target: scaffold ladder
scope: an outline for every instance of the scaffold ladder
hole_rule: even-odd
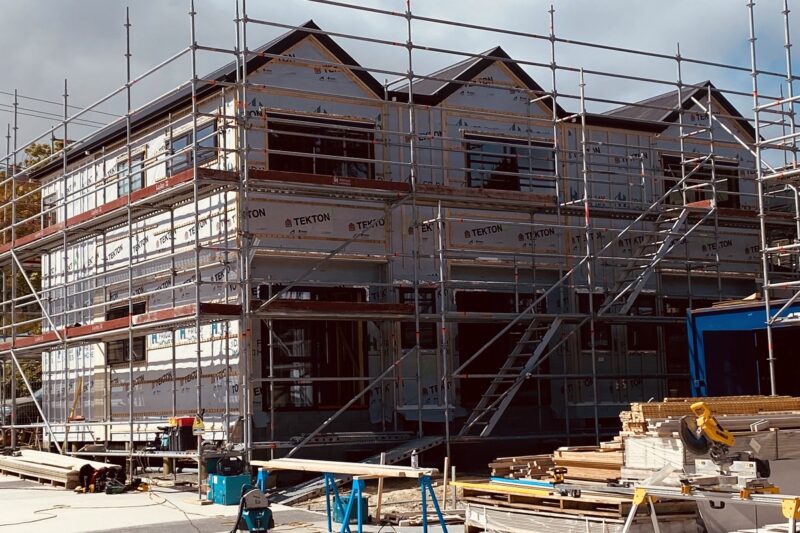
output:
[[[468,436],[473,428],[480,428],[479,436],[486,436],[490,434],[529,374],[534,370],[545,353],[551,341],[562,326],[562,318],[556,318],[547,326],[543,326],[535,317],[529,324],[482,396],[478,404],[473,410],[469,418],[460,431],[459,436]]]
[[[619,314],[623,315],[628,313],[658,265],[685,237],[689,232],[679,232],[689,216],[689,209],[685,207],[678,207],[663,212],[656,223],[657,227],[657,235],[654,239],[639,246],[635,255],[626,265],[622,274],[616,281],[614,286],[607,299],[598,311],[597,315],[608,314]],[[641,259],[647,259],[643,265]]]

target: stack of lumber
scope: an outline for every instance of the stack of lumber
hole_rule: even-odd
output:
[[[22,450],[18,456],[0,456],[0,473],[11,474],[24,478],[61,486],[71,490],[79,485],[79,471],[85,465],[90,464],[94,469],[107,468],[119,468],[118,466],[109,464],[89,461],[79,458],[31,450]]]
[[[580,447],[562,447],[554,452],[553,457],[556,466],[568,468],[565,479],[603,482],[619,478],[621,474],[621,469],[624,463],[624,454],[621,442],[616,441],[611,443],[604,443],[599,447],[592,446]]]
[[[662,402],[632,403],[630,411],[624,411],[620,415],[624,433],[642,434],[648,432],[653,424],[666,419],[673,419],[678,420],[683,416],[692,415],[690,408],[691,404],[700,401],[704,401],[717,418],[734,415],[741,416],[751,416],[770,413],[791,413],[796,412],[800,417],[800,398],[787,396],[731,396],[729,397],[694,398],[667,398]]]
[[[800,459],[800,398],[787,396],[737,396],[704,398],[667,398],[662,402],[633,403],[630,410],[621,413],[622,431],[613,441],[601,443],[600,447],[561,447],[551,455],[536,455],[498,458],[489,465],[493,477],[517,479],[537,479],[545,477],[554,466],[567,468],[566,480],[603,482],[613,479],[644,480],[667,465],[676,471],[669,479],[676,483],[682,474],[694,472],[695,460],[708,458],[698,456],[685,448],[678,435],[681,417],[693,414],[690,409],[691,404],[700,401],[705,402],[723,427],[734,433],[736,444],[731,448],[731,452],[753,452],[755,457],[766,460]]]
[[[708,458],[694,454],[685,448],[679,437],[680,419],[684,416],[692,414],[689,408],[692,402],[705,401],[722,427],[732,432],[736,439],[736,444],[731,448],[731,452],[751,452],[758,458],[772,461],[783,459],[800,459],[800,398],[785,396],[770,397],[758,396],[739,396],[733,397],[699,398],[667,398],[664,402],[632,404],[630,411],[621,414],[625,447],[625,459],[621,474],[624,479],[639,480],[646,478],[665,466],[671,466],[677,473],[668,479],[675,483],[680,474],[693,472],[696,459]]]
[[[553,469],[554,463],[552,455],[545,454],[543,455],[529,455],[509,457],[499,457],[488,465],[491,471],[492,477],[499,477],[515,479],[540,479],[547,476],[548,470]]]

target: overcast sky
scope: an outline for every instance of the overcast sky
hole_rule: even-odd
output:
[[[125,83],[125,7],[130,6],[133,76],[141,73],[186,47],[189,42],[188,0],[0,0],[0,131],[5,138],[14,89],[23,96],[61,102],[65,77],[71,105],[86,106]],[[556,34],[560,37],[674,55],[679,41],[683,56],[750,67],[746,0],[556,0]],[[311,18],[325,30],[401,42],[407,37],[404,18],[373,14],[304,0],[248,0],[248,16],[281,24],[298,25]],[[544,35],[549,32],[549,0],[411,0],[414,14]],[[417,21],[412,28],[414,44],[477,53],[501,44],[514,59],[549,64],[549,43],[542,40]],[[675,81],[677,62],[558,44],[556,61],[560,65]],[[760,68],[784,72],[782,0],[759,0],[755,10]],[[232,48],[235,40],[235,0],[196,0],[197,41],[203,45]],[[334,38],[363,65],[401,73],[408,69],[405,48]],[[601,76],[587,76],[587,96],[628,101],[671,90],[668,85],[645,84]],[[60,106],[22,97],[19,112],[47,117],[20,116],[19,140],[21,145],[57,123]],[[134,104],[140,105],[180,84],[191,76],[187,60],[173,64],[134,88]],[[682,78],[689,83],[710,79],[720,88],[750,92],[750,74],[685,64]],[[414,51],[414,71],[428,73],[463,58],[450,54]],[[248,24],[248,44],[251,49],[287,30],[281,28]],[[200,74],[230,60],[230,56],[202,51],[198,56]],[[397,11],[405,10],[405,0],[341,0]],[[578,94],[577,76],[564,71],[559,77],[559,93]],[[800,43],[800,2],[790,0],[793,37]],[[551,88],[548,69],[526,66],[526,70],[546,89]],[[731,98],[746,116],[752,103],[745,97]],[[121,98],[101,107],[115,113],[124,108]],[[110,117],[94,113],[85,119],[102,122]],[[577,102],[561,101],[566,109],[577,109]],[[381,82],[398,76],[374,74]],[[776,84],[760,91],[778,93]]]

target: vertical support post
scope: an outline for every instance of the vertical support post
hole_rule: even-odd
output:
[[[754,13],[755,2],[751,0],[747,3],[748,10],[750,51],[751,61],[752,95],[753,101],[755,136],[755,149],[756,179],[758,202],[758,211],[763,280],[762,287],[764,302],[767,338],[767,359],[769,368],[770,386],[770,395],[777,395],[775,360],[772,329],[769,272],[769,254],[766,250],[767,246],[767,236],[765,202],[765,188],[762,163],[762,143],[760,139],[760,115],[759,111],[758,74],[756,54],[756,43]]]
[[[273,320],[270,318],[267,322],[267,327],[269,335],[268,354],[269,362],[268,360],[269,392],[269,415],[270,439],[273,443],[276,438],[276,428],[275,419],[276,415],[275,402],[275,348],[275,341],[278,337],[275,332]],[[271,281],[268,286],[268,293],[271,298],[273,287]],[[274,459],[274,448],[271,448],[270,453]]]
[[[594,281],[593,240],[591,230],[588,156],[586,130],[585,81],[583,67],[580,71],[581,138],[584,217],[584,231],[586,242],[586,256],[588,295],[588,304],[590,335],[590,349],[593,391],[593,402],[594,422],[596,443],[599,444],[600,438],[598,402],[597,366],[596,355],[596,339],[594,301]]]
[[[175,245],[176,228],[175,227],[175,208],[170,208],[170,251],[171,285],[172,289],[170,292],[172,307],[174,308],[176,304],[176,296],[175,287],[177,280]],[[177,364],[176,329],[174,327],[170,329],[171,339],[171,372],[172,376],[171,385],[171,409],[172,417],[177,417]],[[169,142],[172,147],[172,129],[170,120]]]
[[[12,199],[11,236],[12,250],[16,241],[16,182],[15,177],[18,171],[17,155],[18,151],[18,94],[17,89],[14,90],[13,113],[13,145],[12,166],[10,174],[11,178]],[[17,267],[16,262],[12,262],[11,275],[11,296],[10,300],[11,312],[11,345],[15,347],[17,331],[16,325],[17,321],[16,314],[17,284]],[[11,436],[10,441],[12,449],[16,449],[16,417],[17,413],[16,404],[16,374],[12,365],[11,380]]]
[[[325,495],[326,510],[327,528],[328,533],[332,533],[332,520],[331,497],[330,480],[331,474],[327,473],[324,473],[323,476]]]
[[[10,442],[12,450],[16,449],[17,442],[16,433],[17,407],[17,402],[16,404],[17,397],[16,372],[18,367],[12,365],[11,378],[11,414],[10,427],[11,435]],[[51,432],[51,437],[58,448],[57,440]],[[19,368],[20,373],[24,376]]]
[[[447,509],[447,498],[448,476],[450,468],[450,457],[446,456],[444,460],[443,473],[442,503],[445,510]]]
[[[448,341],[449,341],[446,318],[447,306],[448,301],[446,280],[448,276],[448,269],[446,265],[445,250],[445,235],[444,214],[441,200],[437,204],[437,226],[439,257],[440,301],[440,342],[442,358],[442,377],[444,404],[445,432],[445,454],[448,460],[451,454],[450,444],[450,381]],[[447,474],[445,471],[445,479]]]
[[[125,118],[126,124],[126,152],[127,162],[124,176],[116,175],[116,181],[126,180],[127,190],[126,209],[127,213],[128,277],[128,323],[127,327],[128,345],[128,381],[129,425],[128,459],[129,473],[129,479],[133,479],[135,466],[133,458],[134,444],[134,388],[133,367],[134,361],[133,316],[133,216],[131,202],[132,176],[131,113],[132,109],[131,78],[131,58],[130,31],[131,27],[128,7],[126,7],[126,19],[125,23],[126,37],[126,114]]]
[[[197,155],[198,142],[197,61],[197,49],[195,19],[196,14],[194,0],[190,0],[189,12],[190,24],[191,76],[191,99],[192,141],[190,153],[192,160],[193,200],[194,250],[194,281],[195,289],[194,293],[195,315],[194,319],[195,329],[195,344],[196,358],[195,362],[196,384],[196,416],[202,418],[203,414],[202,399],[202,339],[200,310],[201,304],[202,273],[201,264],[199,198],[198,153]],[[198,480],[198,500],[202,499],[202,437],[198,435],[197,440]]]
[[[797,138],[794,134],[797,132],[796,125],[794,90],[794,80],[791,50],[792,46],[790,34],[790,25],[789,16],[790,12],[788,0],[784,0],[782,13],[784,20],[784,43],[786,67],[786,78],[788,105],[788,111],[789,127],[791,135],[791,157],[792,169],[797,168],[798,156]],[[798,233],[797,237],[800,238],[800,228],[798,228]]]
[[[457,488],[454,484],[456,480],[456,467],[451,465],[451,484],[453,484],[451,494],[451,504],[454,510],[456,508],[457,498]]]
[[[707,119],[709,154],[709,159],[711,166],[711,207],[714,211],[714,241],[719,243],[719,213],[718,208],[716,170],[714,136],[713,129],[714,125],[713,120],[713,103],[711,85],[707,89]],[[720,268],[720,256],[718,247],[715,247],[715,262],[718,296],[718,300],[722,301],[723,296],[722,291],[722,280]],[[731,187],[728,187],[729,193],[731,194]]]
[[[418,434],[420,438],[423,434],[423,408],[422,365],[420,343],[419,288],[419,266],[420,254],[419,246],[420,242],[419,229],[419,209],[417,204],[416,193],[418,179],[416,161],[416,111],[414,103],[413,85],[414,77],[412,55],[413,57],[412,24],[413,16],[411,10],[411,0],[406,0],[406,10],[404,14],[407,28],[407,39],[406,43],[408,67],[407,75],[408,81],[408,100],[409,128],[408,137],[409,159],[409,168],[411,187],[412,213],[412,248],[415,342],[415,351],[416,361],[415,376],[417,387],[417,398]]]
[[[384,477],[379,477],[378,481],[377,502],[375,514],[375,518],[379,524],[381,520],[381,515],[382,501],[384,485]],[[380,456],[380,460],[379,464],[384,465],[386,464],[386,452],[381,452]]]
[[[560,132],[559,128],[557,79],[558,69],[556,57],[555,10],[552,3],[549,12],[550,69],[551,73],[552,103],[551,116],[552,120],[554,147],[554,178],[556,185],[556,220],[558,224],[562,224],[561,212],[560,208],[562,203],[570,200],[570,189],[568,181],[562,184],[560,148],[559,138]],[[567,381],[566,377],[568,350],[561,350],[562,364],[565,376],[563,380],[564,422],[568,445],[569,443],[570,429]],[[562,311],[566,311],[572,299],[568,300],[564,285],[558,291],[558,301]],[[560,238],[558,244],[558,251],[564,255],[566,260],[567,252]],[[560,280],[564,275],[564,271],[559,261],[558,274]],[[566,149],[569,150],[568,143]]]
[[[677,78],[676,82],[677,90],[677,100],[676,105],[679,133],[679,144],[681,175],[681,199],[682,207],[685,208],[688,202],[687,191],[687,179],[686,164],[684,114],[683,105],[684,98],[683,93],[682,70],[682,59],[680,47],[680,43],[676,43],[676,70]],[[690,308],[692,307],[693,291],[692,285],[691,264],[688,245],[685,242],[684,247],[687,296]],[[669,197],[664,197],[665,204],[671,203]]]
[[[236,76],[239,83],[239,93],[236,108],[239,137],[238,166],[240,172],[239,205],[238,212],[239,230],[242,321],[240,328],[240,366],[241,370],[240,387],[240,402],[243,419],[244,460],[249,460],[252,444],[250,373],[250,360],[252,353],[252,329],[251,302],[252,290],[251,281],[252,255],[250,251],[252,243],[246,211],[249,201],[248,126],[249,118],[247,107],[247,78],[248,72],[247,17],[246,0],[241,0],[241,14],[239,10],[239,1],[237,0],[237,48],[240,54]]]
[[[63,211],[63,219],[65,223],[69,216],[69,189],[67,183],[68,162],[67,155],[68,133],[68,82],[66,78],[64,82],[63,105],[63,136],[61,152],[62,167]],[[67,227],[62,230],[63,241],[62,260],[63,273],[62,278],[62,317],[61,326],[65,331],[70,323],[70,316],[67,311],[69,306],[68,299],[69,294],[68,261],[68,246]],[[63,339],[64,381],[64,435],[65,441],[62,453],[66,450],[69,427],[69,419],[70,415],[69,400],[70,371],[69,360],[69,350],[66,334]]]
[[[224,380],[225,386],[224,409],[222,420],[223,438],[224,442],[230,442],[230,349],[231,321],[225,321],[225,367]],[[230,282],[230,246],[231,242],[228,211],[229,205],[229,192],[226,188],[223,194],[222,210],[223,222],[225,275],[224,301],[227,305],[232,302],[229,292]],[[221,92],[220,116],[222,123],[222,138],[221,142],[222,148],[221,156],[222,160],[222,169],[227,171],[229,167],[228,160],[228,148],[227,144],[229,121],[226,106],[228,92],[224,86]],[[238,54],[234,53],[235,61],[238,60]],[[240,290],[241,286],[237,285]]]

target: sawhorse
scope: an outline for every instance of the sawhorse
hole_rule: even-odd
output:
[[[326,507],[327,531],[333,533],[333,511],[336,510],[342,521],[339,533],[352,533],[349,524],[354,506],[357,514],[357,533],[363,533],[363,522],[364,510],[362,506],[362,497],[365,486],[365,478],[370,476],[354,476],[351,490],[346,507],[343,502],[339,492],[334,474],[330,473],[323,473],[323,477]],[[449,533],[429,476],[424,474],[420,478],[420,486],[422,510],[423,533],[428,533],[428,519],[427,498],[429,494],[434,507],[443,533]],[[262,492],[266,493],[269,472],[261,467],[258,472],[256,485]]]
[[[327,524],[329,533],[333,533],[332,524],[332,511],[336,509],[339,515],[343,517],[339,533],[352,533],[349,527],[350,518],[354,507],[356,508],[357,528],[357,533],[363,533],[363,518],[362,497],[365,486],[365,480],[357,476],[353,479],[352,488],[345,508],[340,496],[334,475],[326,472],[323,476],[325,489]],[[428,522],[427,495],[429,494],[444,533],[448,533],[444,518],[437,499],[429,476],[421,476],[420,481],[422,511],[423,533],[428,533]]]
[[[635,488],[632,503],[633,503],[622,529],[620,533],[628,533],[630,530],[638,510],[639,506],[646,502],[649,507],[650,516],[653,527],[654,533],[660,533],[660,528],[658,523],[658,519],[654,505],[656,498],[649,495],[646,489],[642,488]]]

